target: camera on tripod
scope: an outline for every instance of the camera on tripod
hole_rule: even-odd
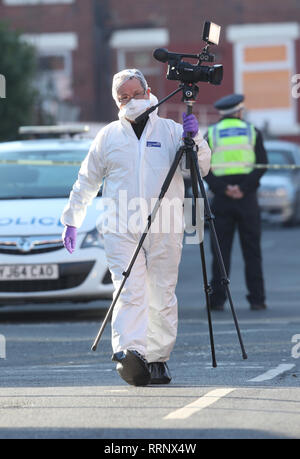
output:
[[[172,80],[178,80],[184,83],[208,82],[214,85],[220,85],[223,77],[223,66],[219,64],[211,66],[203,65],[203,62],[214,62],[215,56],[209,52],[209,45],[218,45],[221,27],[214,23],[206,21],[204,25],[202,38],[207,44],[199,55],[169,52],[167,49],[161,48],[155,50],[153,54],[155,59],[161,62],[168,62],[168,66],[167,79]],[[188,62],[181,61],[185,57],[198,59],[198,63],[194,65]]]

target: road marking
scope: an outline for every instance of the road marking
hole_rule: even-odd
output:
[[[260,382],[268,380],[270,380],[283,373],[295,367],[295,364],[280,364],[275,368],[271,369],[264,373],[254,378],[248,380],[248,382]]]
[[[128,389],[116,389],[114,390],[106,390],[103,392],[116,393],[128,392]]]
[[[206,394],[195,401],[189,404],[184,407],[174,411],[170,413],[162,419],[185,419],[216,402],[223,397],[236,389],[234,388],[220,388],[211,391]]]

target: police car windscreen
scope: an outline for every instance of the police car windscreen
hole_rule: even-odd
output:
[[[87,150],[69,151],[56,151],[13,152],[9,151],[0,151],[0,199],[53,198],[68,197],[72,187],[77,177],[81,162],[87,154]]]

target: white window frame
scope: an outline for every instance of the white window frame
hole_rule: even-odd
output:
[[[231,25],[227,29],[227,40],[233,43],[233,62],[234,90],[238,93],[243,93],[243,83],[242,78],[243,72],[277,70],[289,70],[291,78],[296,72],[296,60],[295,41],[300,35],[300,26],[296,23],[273,23],[271,24],[248,24],[240,26]],[[247,110],[248,119],[259,127],[263,127],[267,121],[270,132],[278,135],[283,134],[292,134],[299,133],[300,126],[297,123],[297,101],[292,96],[292,82],[291,82],[290,101],[290,108],[275,109]],[[284,45],[287,51],[287,57],[285,61],[259,62],[244,62],[244,48],[251,47],[279,46]]]
[[[132,29],[116,31],[113,33],[110,42],[110,47],[116,50],[117,58],[117,71],[120,71],[126,68],[126,53],[130,52],[146,50],[169,45],[169,33],[167,29],[163,28],[154,28],[152,29]],[[147,69],[147,75],[156,74],[156,72],[150,69]]]
[[[66,76],[70,79],[71,83],[73,79],[72,52],[78,48],[78,37],[76,33],[51,33],[47,34],[26,34],[22,35],[22,40],[36,47],[37,51],[40,56],[63,56],[65,65],[64,70],[55,70],[51,71],[53,76],[62,74]]]

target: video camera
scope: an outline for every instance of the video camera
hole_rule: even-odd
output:
[[[153,53],[153,57],[160,62],[168,62],[168,66],[167,79],[172,80],[179,80],[184,83],[208,82],[214,85],[220,85],[223,77],[223,66],[219,64],[211,66],[203,65],[203,62],[214,62],[215,56],[209,52],[209,45],[218,45],[219,41],[221,27],[214,23],[205,21],[202,38],[207,44],[199,55],[179,53],[170,52],[166,49],[162,48],[156,49]],[[182,57],[198,59],[198,63],[194,65],[190,63],[182,61]]]

